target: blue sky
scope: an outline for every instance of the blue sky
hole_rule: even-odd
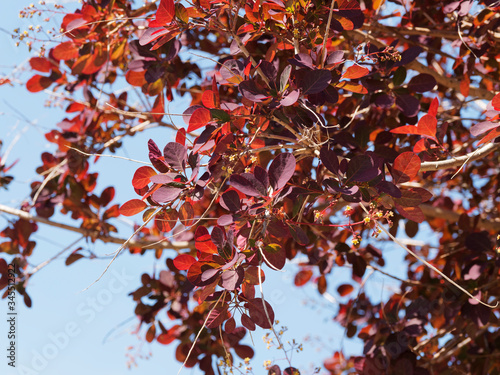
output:
[[[73,374],[114,374],[176,373],[181,366],[174,358],[175,346],[164,346],[156,343],[148,344],[131,334],[138,324],[133,314],[135,304],[127,294],[139,286],[141,274],[164,268],[165,255],[158,261],[150,253],[143,256],[131,256],[124,252],[112,266],[111,270],[96,284],[84,291],[104,270],[108,260],[81,260],[68,267],[63,264],[67,253],[37,273],[30,281],[29,290],[34,306],[28,310],[18,297],[18,334],[17,363],[19,367],[14,370],[6,365],[7,359],[2,355],[0,359],[0,373],[8,375],[29,374],[63,375],[69,371]],[[303,343],[304,352],[293,354],[293,364],[307,374],[342,345],[347,352],[359,352],[360,345],[343,339],[344,330],[332,322],[338,304],[322,298],[312,286],[296,288],[292,284],[297,267],[291,264],[282,274],[266,269],[267,280],[264,285],[266,296],[273,306],[280,324],[289,327],[283,339]],[[29,196],[29,185],[36,176],[34,171],[40,163],[40,152],[54,150],[42,135],[65,117],[62,109],[44,107],[45,93],[30,94],[19,83],[11,87],[5,85],[0,87],[0,137],[4,142],[3,153],[10,147],[7,164],[19,158],[19,162],[11,172],[17,177],[7,192],[0,191],[0,203],[15,207]],[[116,202],[122,203],[135,196],[130,182],[137,165],[123,160],[102,158],[95,169],[101,171],[97,193],[111,185],[117,186]],[[50,258],[77,239],[78,235],[40,225],[36,236],[37,246],[30,260],[34,267]],[[2,31],[0,35],[1,58],[0,63],[0,75],[8,74],[15,65],[25,65],[30,56],[25,46],[15,47],[11,37]],[[161,147],[170,140],[171,134],[157,129],[137,136],[118,154],[147,162],[147,140],[152,137]],[[3,29],[10,31],[17,27],[27,28],[33,20],[18,19],[19,8],[29,5],[28,1],[2,3],[1,24]],[[264,333],[262,329],[252,334],[258,354],[252,362],[255,374],[265,373],[261,364],[266,360],[276,360],[278,364],[285,365],[282,351],[266,350],[261,338]],[[365,288],[376,301],[388,296],[388,289],[397,287],[390,279],[374,273]],[[349,269],[335,269],[328,279],[330,294],[337,299],[336,287],[351,278]],[[402,249],[390,245],[382,247],[389,260],[388,267],[394,269],[404,256]],[[3,300],[0,304],[0,348],[7,345],[6,304]],[[99,242],[93,244],[81,241],[74,247],[83,246],[102,256],[116,250],[116,246],[106,246]],[[132,233],[130,220],[118,222],[122,238]],[[127,368],[127,353],[136,355],[138,367]],[[180,114],[187,103],[180,102],[173,106]],[[199,374],[198,369],[183,369],[182,374]],[[7,216],[0,215],[0,228],[5,227]],[[54,218],[62,222],[70,222],[69,218],[59,215]],[[168,328],[171,324],[165,314],[161,317]],[[75,6],[69,2],[68,10]],[[247,335],[247,344],[252,343]],[[29,78],[29,73],[22,78]]]

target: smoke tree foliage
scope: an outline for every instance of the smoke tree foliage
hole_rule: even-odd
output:
[[[244,336],[258,326],[273,334],[280,312],[266,298],[265,275],[287,268],[287,260],[304,259],[294,279],[297,287],[313,283],[321,295],[327,291],[334,268],[349,267],[353,278],[331,293],[346,297],[333,320],[365,343],[359,356],[345,356],[340,349],[318,365],[331,374],[500,374],[499,287],[500,256],[497,241],[500,203],[499,152],[500,121],[500,5],[498,1],[385,0],[210,0],[172,1],[84,0],[75,11],[41,2],[20,12],[25,18],[60,15],[60,30],[49,30],[53,43],[37,42],[36,30],[17,33],[17,38],[42,51],[28,60],[31,72],[24,85],[31,93],[48,92],[58,94],[66,112],[45,136],[54,149],[41,155],[37,182],[31,183],[31,202],[1,210],[16,217],[1,233],[0,250],[18,263],[17,289],[29,307],[30,256],[39,249],[31,236],[47,224],[82,233],[92,242],[111,242],[136,256],[153,251],[164,267],[143,275],[131,297],[136,303],[135,313],[148,342],[176,346],[176,358],[184,367],[198,367],[206,374],[254,371],[232,366],[253,356],[255,349],[241,342]],[[99,168],[99,155],[113,154],[137,133],[161,126],[173,139],[153,139],[137,147],[148,148],[150,162],[138,167],[130,162],[131,185],[95,190]],[[362,291],[368,268],[397,279],[401,288],[378,304]],[[407,254],[403,279],[384,268],[383,242],[393,241]],[[184,127],[175,127],[167,110],[168,103],[182,97],[191,102],[182,115]],[[113,222],[119,215],[133,216],[137,230],[116,237]],[[270,363],[265,372],[272,375],[305,373],[290,363]],[[0,185],[6,189],[15,175],[15,167],[0,164]],[[7,261],[0,258],[0,288],[7,289]],[[433,231],[440,242],[432,249],[419,230]],[[74,227],[52,219],[57,212],[76,220]],[[128,202],[113,201],[117,188],[131,193]],[[87,256],[73,248],[66,265]],[[1,84],[13,84],[13,77],[3,77]],[[403,233],[414,240],[400,240]]]

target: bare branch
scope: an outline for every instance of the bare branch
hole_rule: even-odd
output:
[[[85,236],[92,236],[97,238],[104,243],[110,243],[122,245],[128,240],[112,236],[105,236],[97,232],[90,231],[83,228],[57,222],[41,217],[33,215],[27,212],[0,204],[0,211],[8,214],[13,215],[25,220],[41,223],[54,227],[81,234]],[[157,249],[171,249],[177,251],[185,249],[194,249],[194,242],[182,241],[171,242],[166,240],[160,241],[155,241],[133,240],[133,239],[127,242],[127,247],[135,247]]]
[[[420,171],[424,172],[427,171],[434,171],[452,168],[459,167],[464,163],[474,161],[482,158],[488,154],[500,148],[500,144],[489,143],[474,151],[466,155],[455,157],[450,159],[437,161],[433,162],[423,162],[421,165]]]

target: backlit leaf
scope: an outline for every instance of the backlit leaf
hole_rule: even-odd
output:
[[[175,7],[174,0],[161,0],[157,10],[155,19],[149,23],[149,27],[154,27],[163,26],[171,22],[175,15]]]
[[[120,208],[120,213],[124,216],[132,216],[140,212],[145,209],[148,205],[143,201],[139,199],[133,199],[124,203]]]
[[[211,115],[209,110],[205,108],[197,108],[192,114],[190,117],[187,132],[191,132],[196,130],[207,125],[211,120]]]
[[[421,162],[419,157],[414,153],[410,151],[400,154],[394,161],[392,174],[394,179],[394,184],[400,184],[409,181],[416,176],[421,166]]]
[[[342,76],[343,79],[357,79],[365,76],[369,74],[370,73],[369,69],[360,66],[356,64],[355,64],[347,68],[345,72]]]
[[[287,153],[282,153],[276,157],[270,165],[268,174],[270,183],[274,190],[276,191],[282,188],[290,179],[293,175],[295,170],[296,164],[295,158],[293,154]]]
[[[147,186],[151,182],[150,179],[151,177],[156,175],[157,173],[154,169],[148,166],[143,166],[139,168],[138,168],[134,174],[132,181],[132,183],[133,187],[137,189],[141,189]]]
[[[173,260],[174,266],[179,270],[188,270],[192,264],[196,262],[196,259],[192,256],[188,254],[181,254],[174,258]]]
[[[162,232],[168,232],[172,230],[176,224],[178,219],[178,212],[174,209],[165,209],[167,210],[162,210],[156,214],[154,221],[156,228]]]

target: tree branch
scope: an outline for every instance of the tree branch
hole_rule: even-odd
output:
[[[82,234],[82,235],[87,236],[92,235],[105,243],[111,243],[121,245],[125,243],[127,239],[120,238],[112,236],[105,236],[97,232],[90,231],[83,228],[77,227],[62,223],[57,222],[38,216],[32,215],[28,212],[13,208],[0,204],[0,211],[8,214],[13,215],[25,220],[41,223],[54,227]],[[166,240],[160,241],[153,241],[135,240],[133,239],[127,242],[127,247],[135,247],[157,249],[171,249],[177,251],[185,249],[194,249],[194,242],[185,241],[171,242]]]
[[[460,81],[451,77],[447,77],[426,66],[415,60],[410,63],[405,65],[408,68],[423,73],[431,75],[435,78],[438,84],[454,89],[460,92]],[[362,37],[363,39],[380,48],[384,48],[388,46],[375,37],[359,29],[356,30],[346,31],[347,35],[354,38],[356,37]],[[470,86],[469,95],[481,99],[490,100],[494,97],[494,93],[489,90]]]
[[[489,143],[472,152],[462,156],[454,157],[450,159],[443,160],[432,162],[423,162],[421,165],[420,171],[424,172],[427,171],[434,171],[458,167],[465,163],[474,161],[482,158],[488,154],[500,148],[500,143]]]

